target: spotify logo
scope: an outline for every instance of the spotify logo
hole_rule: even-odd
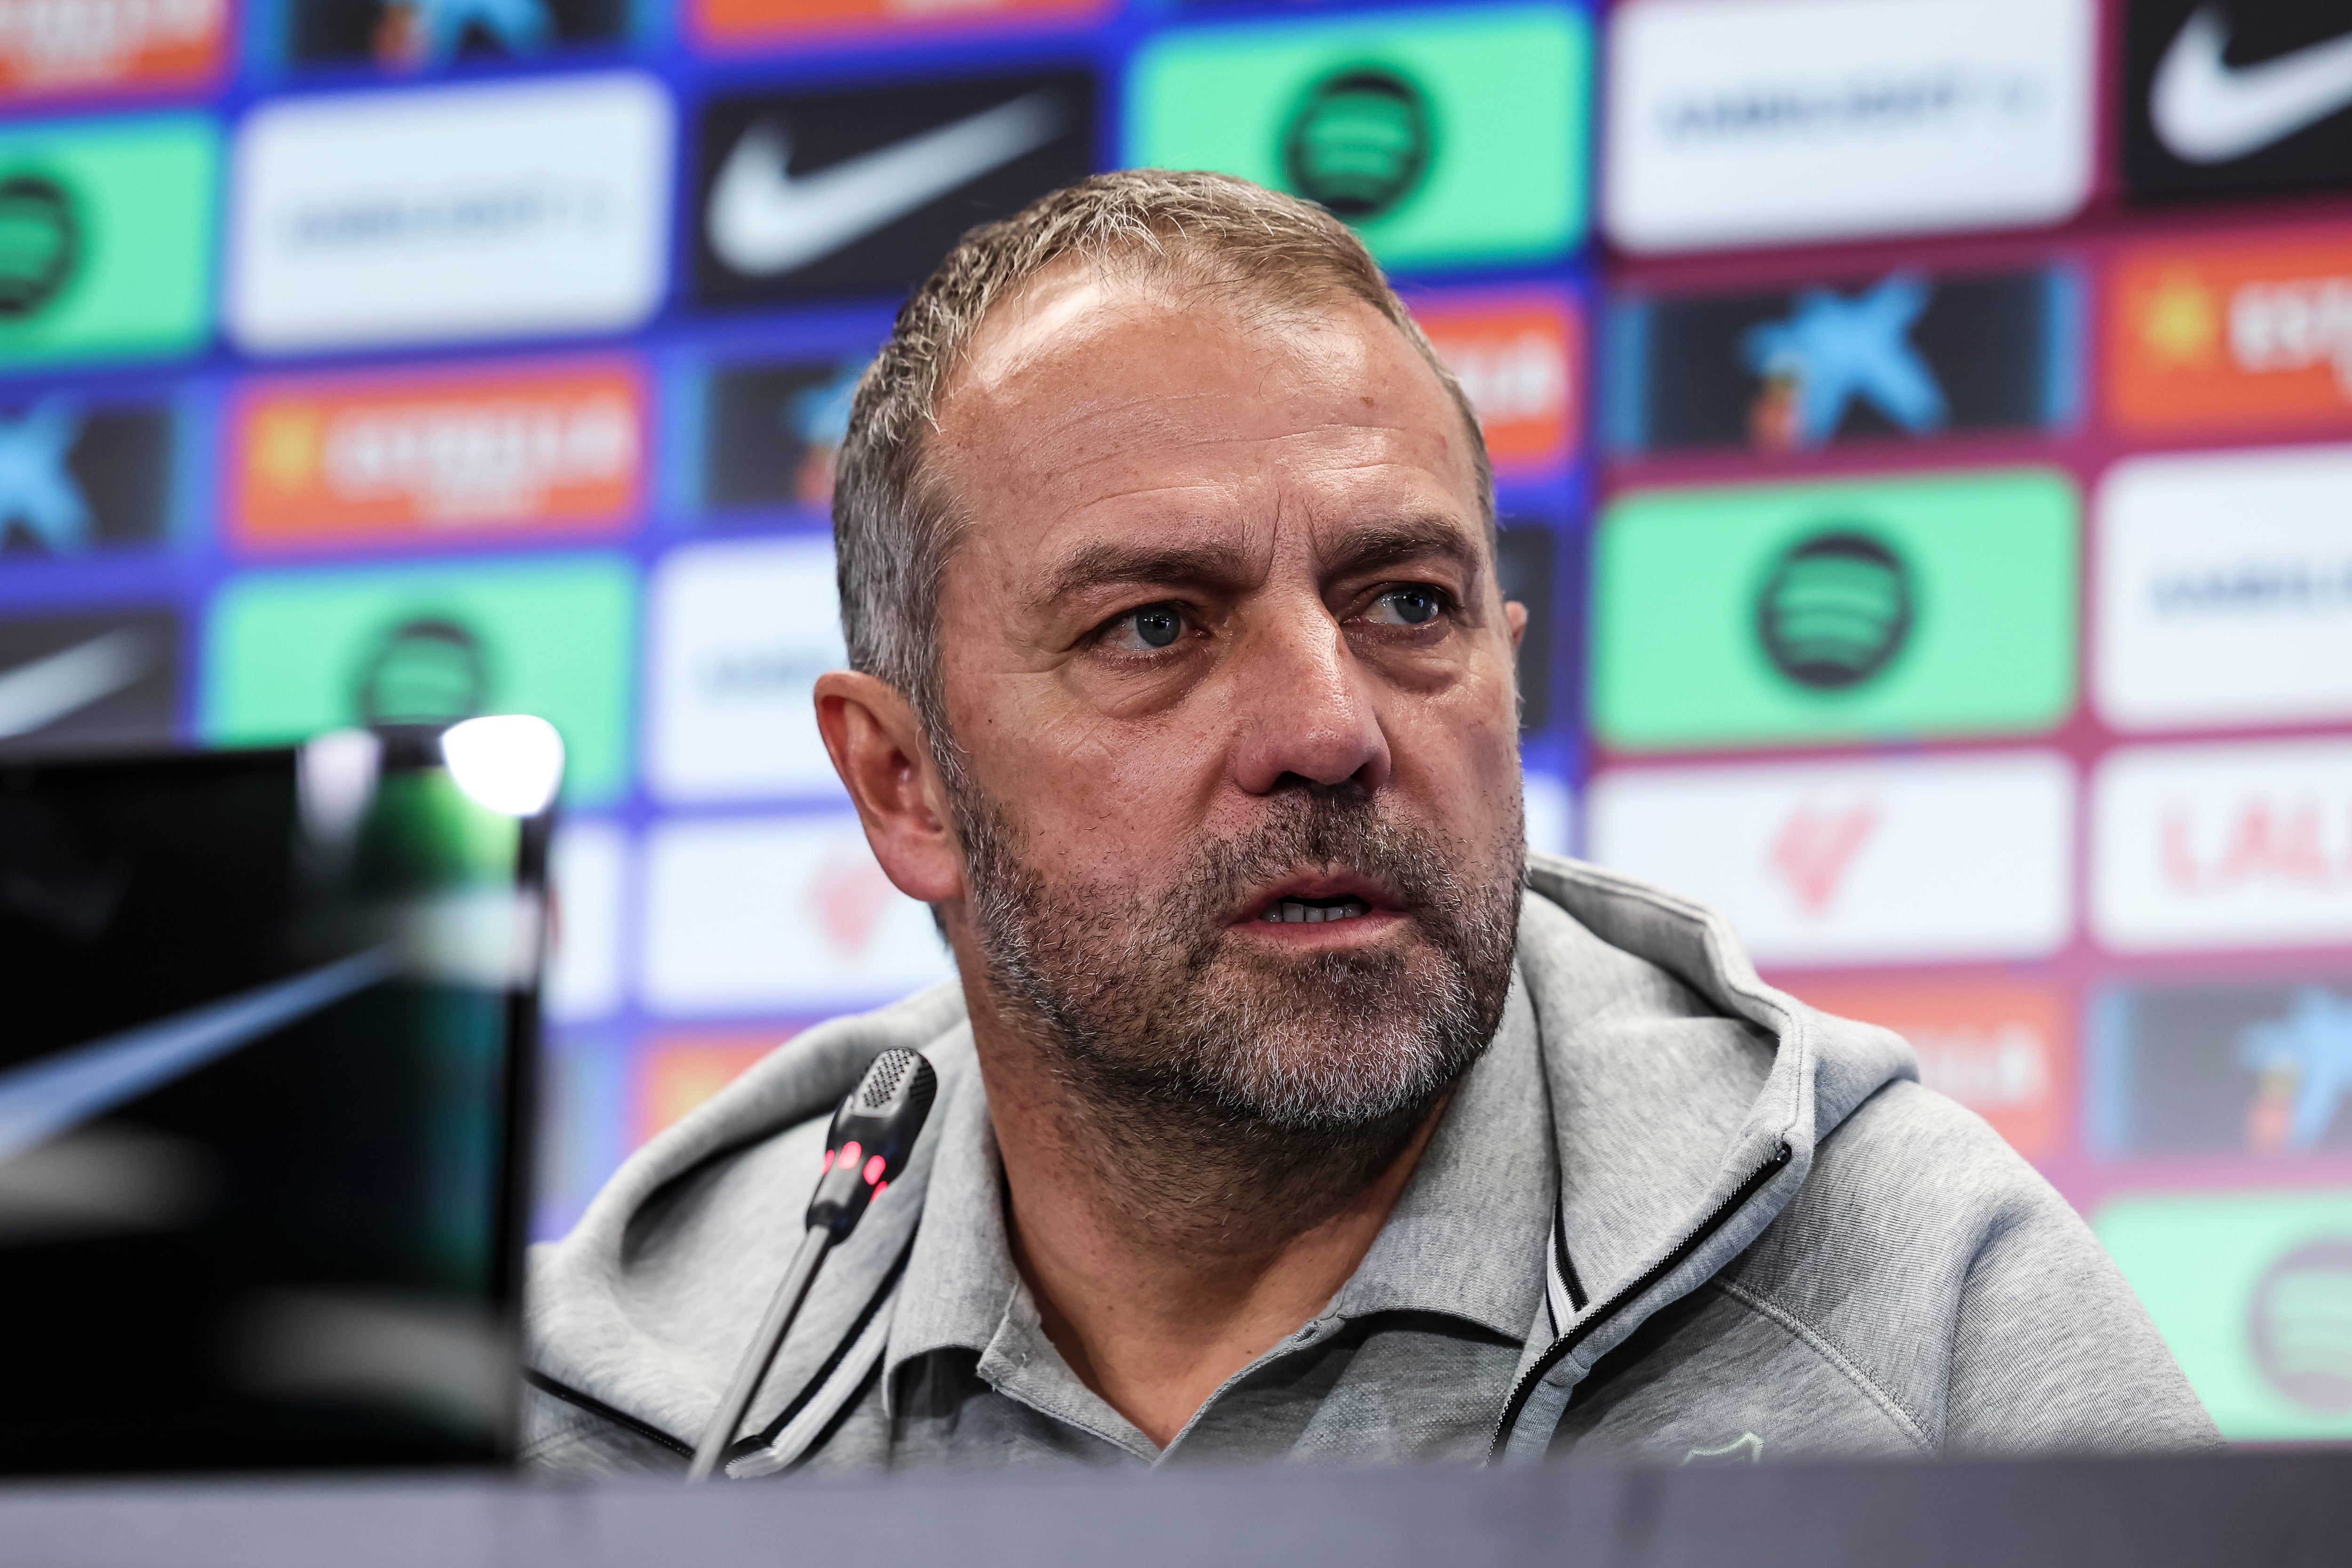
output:
[[[1913,626],[1914,604],[1909,571],[1901,557],[1880,540],[1859,531],[1839,528],[1812,535],[1784,552],[1770,570],[1756,602],[1756,632],[1772,665],[1793,681],[1818,691],[1838,691],[1862,685],[1882,671],[1904,647]]]
[[[1395,208],[1417,189],[1430,162],[1432,135],[1430,110],[1423,93],[1405,78],[1384,68],[1353,68],[1325,78],[1310,87],[1291,116],[1283,141],[1283,166],[1291,188],[1349,222],[1377,218]]]

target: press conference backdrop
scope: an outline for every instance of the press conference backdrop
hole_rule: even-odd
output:
[[[1532,613],[1523,660],[1530,838],[1664,879],[1728,909],[1769,976],[1811,1001],[1905,1030],[1929,1082],[1983,1113],[2091,1217],[2226,1431],[2242,1439],[2352,1438],[2352,19],[2298,0],[1629,0],[1628,4],[1277,5],[1257,0],[0,0],[0,748],[147,739],[265,742],[359,721],[527,709],[561,726],[572,755],[541,1231],[559,1234],[626,1153],[799,1027],[948,976],[927,917],[878,873],[814,737],[811,682],[840,659],[825,503],[850,392],[901,295],[963,227],[1097,167],[1219,167],[1318,199],[1361,229],[1476,402],[1499,469],[1504,576]]]

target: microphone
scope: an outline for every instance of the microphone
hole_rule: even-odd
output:
[[[705,1481],[718,1469],[831,1247],[847,1239],[872,1202],[902,1172],[937,1095],[937,1073],[922,1054],[895,1048],[879,1055],[838,1108],[829,1127],[822,1175],[806,1213],[804,1234],[726,1394],[698,1445],[688,1477],[690,1482]]]

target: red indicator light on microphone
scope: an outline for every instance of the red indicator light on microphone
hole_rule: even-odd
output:
[[[830,1171],[835,1157],[835,1151],[827,1149],[824,1153],[821,1168],[821,1174]]]
[[[871,1201],[877,1201],[887,1189],[887,1182],[882,1182],[876,1185]]]
[[[838,1151],[837,1157],[839,1163],[845,1166],[855,1167],[859,1161],[863,1152],[861,1145],[856,1140],[852,1139],[844,1143]]]
[[[866,1163],[863,1173],[864,1178],[869,1186],[879,1182],[886,1168],[886,1163],[883,1156],[877,1154],[870,1157]]]

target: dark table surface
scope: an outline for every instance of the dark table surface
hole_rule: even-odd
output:
[[[963,1478],[847,1484],[810,1482],[556,1487],[483,1476],[392,1479],[47,1482],[0,1484],[0,1562],[60,1567],[279,1568],[281,1564],[440,1568],[810,1563],[834,1568],[1106,1563],[1123,1568],[1204,1563],[1397,1564],[1578,1563],[1734,1568],[2023,1564],[2168,1568],[2174,1564],[2352,1564],[2352,1452],[2299,1451],[2181,1459],[1740,1467],[1643,1471],[1580,1467],[1492,1472],[1279,1470],[1176,1472],[1150,1477]]]

